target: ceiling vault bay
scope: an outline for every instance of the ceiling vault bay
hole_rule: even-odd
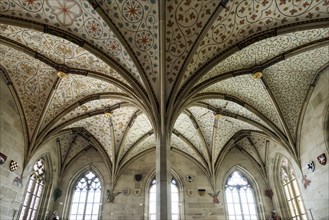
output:
[[[21,116],[26,143],[25,165],[37,149],[50,141],[55,142],[60,153],[62,175],[76,158],[91,147],[95,148],[106,162],[113,179],[113,187],[120,176],[129,165],[143,154],[154,151],[158,134],[168,130],[171,134],[171,151],[184,155],[204,171],[215,190],[215,179],[224,156],[233,148],[237,148],[259,167],[265,178],[266,151],[269,141],[277,142],[287,148],[298,162],[300,130],[306,105],[319,76],[328,67],[329,17],[329,4],[320,0],[306,0],[299,3],[290,1],[206,0],[131,1],[73,0],[64,5],[61,1],[40,0],[28,3],[20,0],[6,0],[0,2],[0,61],[1,73],[14,96]],[[258,71],[263,73],[262,78],[254,79],[252,74]],[[58,70],[68,75],[62,78],[57,77]],[[64,7],[70,8],[66,14],[57,10]]]

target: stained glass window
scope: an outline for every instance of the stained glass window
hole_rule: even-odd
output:
[[[296,179],[293,169],[287,158],[283,158],[282,160],[281,167],[281,178],[285,195],[288,202],[288,204],[290,212],[292,219],[296,220],[303,219],[307,219],[300,192]]]
[[[98,220],[99,216],[99,212],[101,201],[101,184],[99,178],[91,171],[87,171],[82,177],[76,184],[71,204],[70,220]]]
[[[37,213],[41,202],[41,198],[45,182],[45,168],[44,161],[43,159],[39,159],[33,166],[32,173],[31,173],[23,204],[19,219],[22,220],[30,220],[37,219]]]
[[[243,177],[241,173],[237,171],[234,171],[227,180],[225,188],[225,192],[226,202],[228,210],[228,218],[231,220],[257,220],[258,218],[256,210],[256,206],[254,194],[253,190],[249,184],[247,178]]]
[[[177,183],[174,179],[172,179],[171,184],[171,204],[172,216],[172,220],[179,220],[179,192],[178,188]],[[153,180],[151,184],[149,195],[149,219],[152,220],[156,220],[156,180]]]

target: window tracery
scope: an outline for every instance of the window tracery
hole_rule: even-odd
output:
[[[33,167],[28,184],[27,190],[26,191],[22,208],[19,219],[21,220],[25,220],[36,219],[37,217],[37,213],[39,210],[42,198],[42,194],[44,190],[45,184],[45,166],[44,161],[43,159],[39,159],[33,166]]]
[[[293,169],[290,163],[287,158],[283,158],[281,164],[281,182],[283,186],[283,190],[287,201],[288,203],[290,214],[293,220],[294,219],[307,219],[306,213],[304,208],[303,203],[298,184],[297,183],[295,174]]]
[[[180,210],[179,203],[179,191],[177,183],[178,182],[174,179],[172,179],[171,184],[171,204],[172,216],[172,220],[178,220],[180,219],[179,215],[180,217],[179,208]],[[151,184],[149,192],[149,220],[156,220],[156,180],[154,179],[151,183]]]
[[[254,192],[248,181],[241,173],[237,171],[233,171],[233,172],[228,179],[225,186],[225,191],[226,203],[228,211],[228,218],[231,220],[257,220],[258,218],[256,207]]]
[[[71,220],[98,220],[99,216],[99,211],[101,203],[101,189],[102,189],[100,180],[93,171],[87,171],[80,179],[76,184],[74,189],[74,193],[72,198],[70,215],[69,218]]]

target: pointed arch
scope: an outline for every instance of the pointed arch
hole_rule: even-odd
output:
[[[274,178],[275,189],[277,193],[277,202],[281,206],[277,208],[279,208],[283,218],[286,219],[308,219],[308,216],[304,204],[299,186],[297,181],[300,174],[300,171],[298,166],[286,156],[278,153],[275,158],[274,167],[274,174],[273,178]]]
[[[24,195],[23,202],[20,208],[19,217],[20,220],[38,219],[42,219],[46,218],[47,213],[46,211],[49,201],[50,192],[52,187],[52,183],[51,181],[53,177],[52,174],[52,170],[53,170],[51,158],[49,153],[45,153],[40,156],[31,164],[31,171],[24,170],[26,172],[30,172],[28,176],[29,176]],[[30,167],[27,166],[28,170]]]
[[[92,164],[89,164],[78,171],[72,178],[69,183],[69,186],[66,194],[65,205],[63,213],[63,219],[85,219],[86,217],[92,219],[101,219],[102,207],[104,191],[103,189],[105,185],[104,178],[100,171]]]
[[[171,183],[171,192],[172,216],[172,220],[178,220],[183,219],[184,213],[184,199],[184,194],[183,183],[180,177],[176,171],[172,169],[171,172],[172,176]],[[156,218],[156,170],[154,170],[147,176],[144,187],[145,195],[145,204],[144,213],[145,219],[150,220],[155,220]]]
[[[241,219],[265,219],[263,207],[260,205],[263,204],[261,197],[258,184],[255,178],[244,168],[238,165],[236,165],[227,171],[223,179],[223,191],[225,206],[226,215],[230,220]]]

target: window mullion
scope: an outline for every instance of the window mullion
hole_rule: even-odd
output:
[[[86,198],[85,196],[84,209],[83,216],[83,220],[85,220],[85,216],[87,204],[88,196],[90,188],[89,184],[88,183],[87,181]]]
[[[241,200],[241,194],[240,196],[241,187],[238,187],[238,192],[239,202],[240,208],[242,215],[242,220],[244,220],[245,219],[244,214],[243,208]]]
[[[26,205],[25,214],[23,219],[27,219],[28,215],[30,219],[31,215],[28,214],[31,212],[31,204],[33,197],[33,193],[36,186],[36,179],[35,174],[30,175],[32,176],[33,175],[35,179],[33,180],[33,184],[30,190],[29,195],[28,201]]]
[[[99,206],[101,198],[101,184],[97,176],[91,171],[87,171],[80,179],[75,186],[75,192],[73,197],[71,201],[70,216],[75,216],[76,218],[85,220],[88,219],[92,219],[95,217],[99,218]],[[95,208],[95,203],[97,203],[97,208]]]

